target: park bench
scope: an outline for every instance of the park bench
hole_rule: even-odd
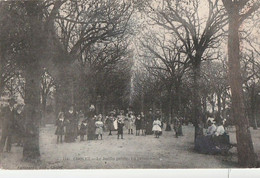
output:
[[[229,136],[228,134],[223,134],[225,135],[217,136],[203,136],[205,135],[197,136],[197,137],[195,141],[195,150],[201,153],[206,154],[227,154],[231,148],[238,146],[235,144],[230,143]]]

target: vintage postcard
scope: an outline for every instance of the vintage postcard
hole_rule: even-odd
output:
[[[256,0],[90,0],[27,0],[23,1],[4,0],[0,2],[0,138],[0,170],[93,169],[149,169],[258,168],[260,157],[260,38],[260,2]]]

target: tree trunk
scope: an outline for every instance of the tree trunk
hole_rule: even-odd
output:
[[[207,109],[207,99],[206,95],[203,95],[202,99],[203,101],[203,115],[206,115]]]
[[[255,85],[253,82],[252,86],[251,97],[251,111],[252,121],[253,129],[256,130],[257,130],[258,125],[257,127],[256,114],[256,102],[255,89]]]
[[[211,97],[210,105],[211,103],[212,112],[214,115],[215,111],[215,103],[214,98],[214,94],[215,93],[211,94],[210,99]]]
[[[42,29],[42,20],[41,11],[37,7],[37,2],[31,1],[26,1],[25,6],[27,13],[28,17],[28,25],[30,25],[30,30],[27,37],[28,46],[26,59],[24,59],[25,69],[25,96],[24,100],[25,104],[25,130],[23,152],[23,160],[28,161],[37,161],[40,159],[39,136],[39,130],[41,115],[40,101],[41,89],[41,74],[40,61],[43,57],[46,44],[45,37],[45,33]]]
[[[223,92],[222,103],[222,118],[225,119],[226,119],[226,91]]]
[[[219,117],[221,114],[221,94],[219,91],[217,94],[217,100],[218,112]]]
[[[169,99],[168,114],[168,120],[166,124],[166,128],[165,131],[171,131],[172,130],[171,126],[172,118],[172,88],[171,85],[168,89]]]
[[[249,127],[249,122],[246,116],[245,111],[245,107],[243,99],[242,78],[241,74],[240,61],[240,57],[239,53],[240,49],[239,40],[239,10],[233,7],[229,14],[229,23],[228,46],[228,55],[229,79],[231,90],[232,95],[231,96],[233,116],[235,120],[236,130],[237,147],[238,153],[238,162],[240,166],[245,167],[255,167],[257,162],[257,158],[254,152],[254,150],[250,132]]]
[[[58,73],[59,73],[58,78],[57,76],[56,81],[58,84],[58,85],[56,89],[57,96],[56,94],[57,100],[58,112],[62,111],[61,110],[65,111],[68,110],[71,105],[73,105],[74,100],[72,83],[73,79],[73,78],[70,74],[70,70],[68,69],[70,66],[68,62],[66,62],[60,66]]]
[[[199,88],[200,86],[199,82],[200,78],[200,64],[199,60],[195,60],[195,61],[193,64],[193,88],[192,99],[193,111],[192,113],[193,117],[193,121],[195,128],[195,135],[194,141],[196,141],[197,136],[202,134],[203,132],[202,127],[200,127],[200,125],[202,118],[200,117],[201,105],[200,96],[200,92]]]
[[[180,87],[180,83],[176,83],[175,89],[176,91],[176,95],[177,101],[176,110],[178,114],[179,117],[181,113],[181,111],[180,113],[181,105],[181,100]]]
[[[25,102],[26,106],[25,109],[26,115],[25,119],[26,131],[24,139],[23,155],[23,159],[27,161],[35,160],[39,160],[40,156],[39,141],[39,136],[40,114],[40,76],[38,63],[35,61],[34,63],[29,66],[28,67],[25,72],[25,81],[26,79],[25,88]]]
[[[46,122],[46,112],[47,98],[47,94],[45,93],[43,93],[42,98],[42,115],[41,122],[41,126],[45,126]]]
[[[4,83],[3,78],[2,75],[3,77],[4,68],[3,63],[4,59],[4,55],[2,51],[1,50],[1,46],[0,48],[0,56],[1,54],[0,59],[0,96],[1,98],[4,88]]]

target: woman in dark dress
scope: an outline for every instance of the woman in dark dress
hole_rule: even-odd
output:
[[[96,123],[95,113],[95,109],[94,105],[91,105],[89,109],[88,117],[88,121],[87,126],[88,124],[87,135],[87,139],[90,140],[95,140],[96,138],[95,129],[96,131],[95,121]]]
[[[15,110],[14,121],[14,126],[13,124],[14,128],[13,127],[14,131],[14,138],[15,138],[14,140],[17,144],[17,146],[23,146],[23,140],[25,129],[24,122],[24,118],[23,105],[19,104],[17,107],[16,112]]]
[[[141,125],[141,115],[138,115],[135,121],[136,129],[136,136],[139,136],[140,135]]]
[[[74,142],[76,138],[78,133],[77,132],[78,123],[76,115],[76,111],[75,113],[74,109],[72,105],[69,110],[65,115],[65,124],[66,128],[65,137],[65,142]]]
[[[146,127],[146,135],[152,135],[153,133],[152,128],[153,126],[154,116],[152,112],[152,110],[151,108],[147,116]]]
[[[142,135],[145,135],[146,123],[145,117],[143,112],[141,112],[141,117],[140,115],[141,119],[141,125]]]

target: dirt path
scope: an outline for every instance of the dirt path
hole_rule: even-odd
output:
[[[231,149],[232,154],[228,156],[214,155],[207,155],[199,154],[193,151],[194,128],[191,126],[183,126],[184,137],[175,138],[173,131],[167,132],[164,131],[162,136],[158,139],[151,135],[147,136],[137,136],[125,134],[123,140],[117,138],[114,131],[113,136],[108,136],[107,132],[104,133],[104,140],[99,140],[79,142],[79,140],[73,143],[56,144],[56,136],[54,135],[55,127],[52,125],[47,125],[46,127],[41,129],[40,141],[41,155],[41,163],[35,164],[23,162],[21,161],[22,155],[22,147],[12,147],[12,153],[3,153],[1,163],[1,168],[8,169],[62,169],[72,169],[115,168],[230,168],[237,167],[236,148]],[[260,139],[259,130],[252,131],[252,133],[256,152],[260,154]],[[231,131],[231,142],[235,143],[235,138],[234,131]]]

